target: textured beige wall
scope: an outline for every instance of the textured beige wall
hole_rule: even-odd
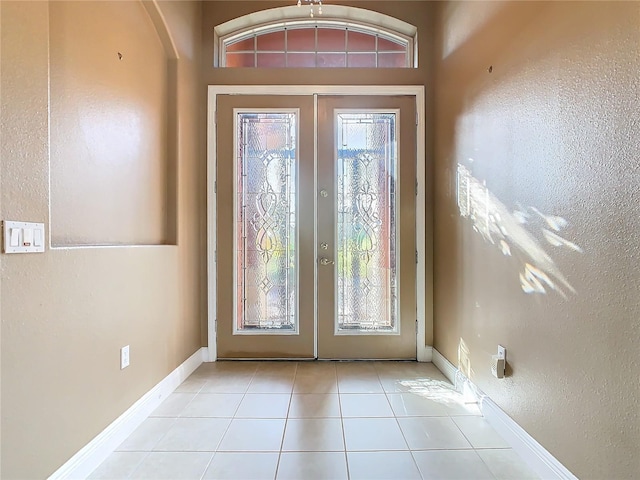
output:
[[[436,104],[435,347],[461,369],[505,411],[580,479],[632,479],[640,476],[640,404],[640,323],[639,286],[640,224],[640,123],[637,116],[640,109],[640,3],[521,2],[505,3],[448,2],[439,5]],[[456,170],[460,164],[468,171],[469,216],[462,216],[456,204]],[[509,377],[501,381],[491,377],[489,362],[499,343],[508,348]]]
[[[391,2],[369,1],[332,1],[331,4],[341,4],[374,11],[400,19],[417,27],[420,47],[419,47],[418,69],[378,69],[360,68],[356,69],[342,68],[316,69],[311,68],[301,69],[213,68],[214,50],[214,27],[229,20],[261,10],[292,5],[291,1],[206,1],[203,5],[203,68],[204,80],[207,85],[402,85],[425,85],[426,109],[427,113],[426,124],[427,153],[426,164],[427,181],[426,185],[427,211],[426,226],[427,252],[426,269],[429,273],[432,269],[431,261],[432,189],[432,128],[432,77],[431,60],[434,17],[434,6],[431,2],[419,1],[395,1]],[[425,345],[432,345],[433,337],[432,313],[429,309],[426,314],[425,329]],[[431,282],[427,281],[427,289],[424,293],[426,306],[432,304]]]
[[[168,142],[175,140],[166,132],[169,101],[169,57],[142,2],[121,2],[115,9],[113,2],[87,2],[52,2],[49,8],[51,183],[51,235],[53,245],[120,244],[169,244],[168,218],[175,215],[175,204],[168,203],[168,163],[176,161],[168,150]]]
[[[1,265],[2,367],[2,478],[46,478],[153,386],[200,347],[200,270],[204,260],[200,246],[202,153],[198,113],[203,99],[200,75],[200,6],[199,2],[159,2],[180,56],[177,62],[177,117],[169,120],[179,127],[176,147],[178,166],[174,174],[178,187],[178,246],[59,249],[47,249],[45,254],[3,255]],[[48,69],[50,5],[45,2],[1,2],[0,100],[0,171],[0,218],[49,223],[50,186],[49,145]],[[100,96],[69,98],[69,102],[101,113],[115,107],[137,106],[142,121],[159,110],[156,104],[119,103]],[[132,13],[131,6],[116,2],[103,7],[118,10],[122,21],[148,21],[141,10]],[[119,369],[119,348],[128,343],[131,347],[131,366],[123,371]],[[104,119],[95,127],[108,136],[121,126]],[[79,171],[75,183],[70,181],[68,188],[82,190],[83,175]],[[132,148],[130,162],[146,163]],[[99,142],[87,143],[88,150],[107,148]],[[69,128],[71,134],[78,126],[71,121]]]

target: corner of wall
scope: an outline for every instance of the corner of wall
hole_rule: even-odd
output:
[[[207,348],[201,347],[186,360],[139,399],[115,420],[74,455],[49,477],[50,480],[85,478],[107,458],[151,413],[185,380],[208,358]]]
[[[534,472],[544,479],[571,480],[577,480],[577,478],[549,452],[511,418],[487,395],[439,352],[433,349],[433,363],[465,398],[472,399],[477,402],[484,417],[488,422]]]

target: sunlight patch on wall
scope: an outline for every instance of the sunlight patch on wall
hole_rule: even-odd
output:
[[[564,276],[546,248],[545,242],[553,248],[563,248],[579,253],[584,252],[579,246],[559,234],[569,224],[567,220],[559,216],[546,214],[532,206],[524,207],[518,204],[512,213],[487,187],[485,183],[475,178],[467,167],[458,163],[457,174],[457,199],[460,216],[473,222],[473,230],[480,234],[486,242],[495,245],[506,256],[512,256],[521,261],[523,270],[518,274],[522,291],[528,294],[545,294],[552,290],[567,299],[566,291],[576,294],[575,289]],[[541,239],[536,238],[534,232],[538,233]]]
[[[447,58],[473,37],[477,32],[482,30],[497,13],[504,8],[504,4],[500,2],[465,2],[463,6],[457,3],[448,3],[443,8],[443,26],[442,59]]]
[[[470,355],[470,351],[465,341],[460,337],[458,348],[458,368],[467,378],[471,378],[472,374],[471,362]]]

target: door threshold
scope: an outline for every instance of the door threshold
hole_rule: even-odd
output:
[[[298,358],[296,357],[271,358],[265,357],[247,357],[245,358],[218,358],[217,361],[314,361],[318,360],[317,358],[303,357]]]
[[[408,362],[416,362],[418,358],[371,358],[367,359],[353,358],[321,358],[317,359],[323,361],[348,362]]]
[[[245,358],[218,358],[217,362],[230,361],[276,361],[280,362],[291,361],[298,361],[309,362],[313,361],[324,362],[417,362],[417,358],[375,358],[371,359],[347,358],[316,358],[302,357],[298,358],[294,357],[288,358],[280,358],[249,357]]]

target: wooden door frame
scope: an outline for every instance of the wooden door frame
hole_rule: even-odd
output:
[[[217,321],[216,316],[217,308],[216,289],[217,285],[216,244],[216,170],[217,158],[216,117],[217,95],[294,95],[315,96],[316,109],[314,141],[317,145],[317,96],[332,95],[356,96],[360,95],[381,96],[407,95],[415,97],[417,114],[416,127],[417,194],[416,199],[416,245],[418,258],[416,266],[417,316],[416,342],[418,362],[431,362],[432,346],[425,345],[425,336],[426,328],[433,329],[433,239],[432,224],[433,210],[432,201],[427,205],[426,198],[432,199],[432,174],[427,177],[426,152],[425,87],[420,85],[398,86],[328,86],[300,85],[232,85],[228,86],[208,85],[207,165],[207,292],[208,362],[217,361]],[[314,356],[317,357],[317,290],[315,294],[314,323]],[[317,188],[317,148],[314,147],[314,184]],[[314,216],[317,216],[317,203],[314,201]]]

